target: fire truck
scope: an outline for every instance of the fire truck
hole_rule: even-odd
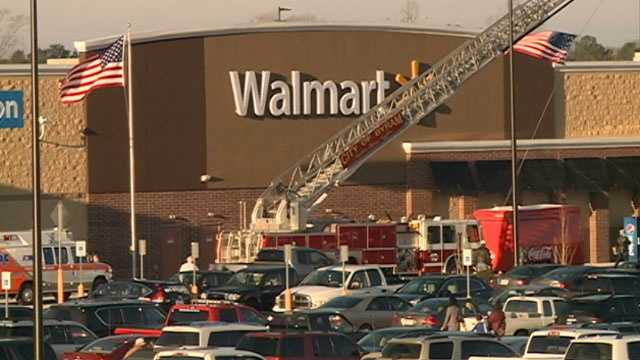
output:
[[[43,288],[44,294],[55,294],[57,290],[57,276],[58,268],[62,267],[64,278],[64,287],[65,297],[69,296],[81,282],[87,290],[93,289],[109,281],[112,276],[112,270],[109,265],[97,262],[87,263],[85,258],[79,258],[76,254],[76,245],[71,233],[67,231],[60,233],[55,230],[42,230]],[[17,301],[24,304],[31,304],[33,300],[33,289],[32,285],[33,271],[32,231],[11,231],[9,232],[0,232],[0,271],[12,272],[11,287],[9,294],[16,297]],[[58,240],[62,233],[62,240]]]
[[[384,264],[398,264],[398,272],[405,268],[443,270],[451,262],[453,247],[459,248],[466,242],[475,243],[479,233],[477,223],[447,223],[442,220],[439,226],[424,218],[415,223],[365,224],[336,224],[332,231],[315,234],[308,231],[308,225],[312,223],[309,215],[327,198],[329,190],[343,183],[374,154],[431,113],[453,96],[463,83],[507,50],[512,41],[516,42],[570,4],[574,0],[526,0],[514,9],[513,23],[509,16],[504,16],[474,38],[467,41],[426,71],[402,86],[381,102],[362,115],[273,180],[257,200],[251,214],[251,228],[220,234],[217,247],[217,263],[233,259],[250,259],[262,246],[275,246],[289,242],[316,248],[328,247],[333,249],[342,244],[350,245],[353,258],[364,263],[373,261]]]
[[[247,244],[242,236],[220,238],[216,258],[218,263],[252,262],[259,249],[281,247],[287,244],[321,250],[334,258],[338,258],[341,245],[347,245],[349,250],[349,262],[356,264],[375,264],[392,269],[394,273],[410,275],[427,272],[453,272],[457,270],[461,249],[466,248],[476,249],[479,245],[480,235],[478,222],[474,220],[453,220],[436,217],[431,219],[421,216],[416,220],[406,222],[330,224],[329,231],[319,232],[285,233],[264,233],[257,236],[252,244]]]

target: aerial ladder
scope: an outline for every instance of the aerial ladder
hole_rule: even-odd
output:
[[[464,82],[507,50],[510,44],[510,18],[506,15],[472,39],[465,42],[450,54],[423,73],[399,88],[381,102],[272,181],[262,195],[258,198],[251,214],[251,224],[249,229],[222,234],[218,244],[218,262],[250,261],[258,251],[261,233],[298,232],[306,230],[311,210],[326,198],[331,187],[338,186],[352,175],[366,160],[409,128],[434,111],[456,92]],[[515,43],[574,1],[572,0],[528,0],[513,9],[513,38]]]

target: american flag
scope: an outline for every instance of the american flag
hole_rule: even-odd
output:
[[[95,89],[109,87],[120,87],[125,85],[124,68],[123,64],[124,44],[124,35],[110,45],[110,46],[73,67],[63,80],[60,81],[60,98],[63,103],[68,104],[83,100],[89,93]]]
[[[554,63],[563,64],[566,60],[568,55],[568,51],[576,37],[576,35],[560,32],[546,31],[531,34],[526,36],[514,45],[514,51],[516,51],[536,58],[550,61]]]

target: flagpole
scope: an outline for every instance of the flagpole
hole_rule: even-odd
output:
[[[509,85],[510,112],[511,136],[511,165],[512,209],[512,229],[514,260],[514,266],[520,266],[520,260],[518,230],[518,209],[517,164],[517,132],[515,120],[514,81],[514,64],[513,60],[514,52],[513,45],[514,47],[513,0],[508,0],[509,14],[509,27],[510,31],[509,36]]]
[[[127,95],[128,99],[127,103],[128,109],[129,150],[129,164],[130,186],[130,202],[131,242],[130,246],[132,266],[132,278],[136,278],[137,272],[137,266],[136,262],[137,256],[136,245],[137,241],[136,234],[135,182],[135,165],[134,142],[133,109],[133,97],[132,74],[131,26],[129,23],[127,33]]]
[[[44,360],[44,348],[43,323],[42,268],[41,225],[40,202],[40,149],[38,129],[39,107],[39,86],[37,14],[37,0],[31,0],[31,79],[32,91],[31,98],[32,116],[31,120],[32,132],[32,168],[33,216],[33,233],[32,252],[33,260],[32,264],[33,268],[33,274],[32,291],[34,311],[33,344],[33,351],[34,359],[39,360]]]

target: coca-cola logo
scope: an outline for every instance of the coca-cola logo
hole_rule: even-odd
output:
[[[526,253],[525,258],[530,262],[539,262],[548,261],[553,259],[553,248],[550,246],[542,246],[540,247],[535,247],[524,249]]]

